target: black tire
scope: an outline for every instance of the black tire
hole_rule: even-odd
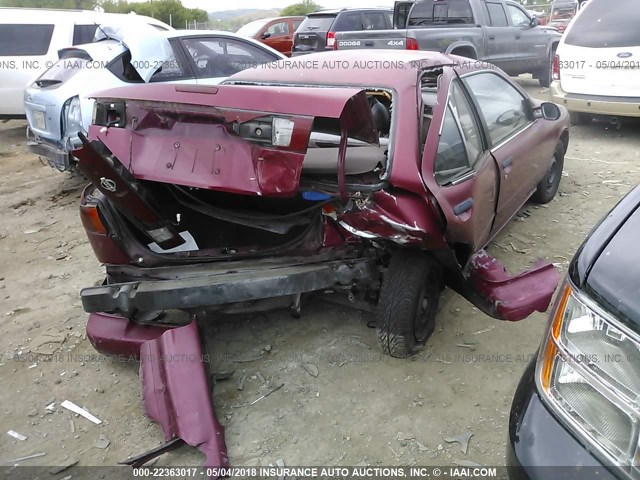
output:
[[[551,85],[553,72],[553,63],[555,52],[555,50],[550,50],[549,54],[545,64],[537,73],[536,77],[538,80],[541,87],[547,88]]]
[[[441,270],[437,260],[426,254],[408,250],[398,250],[393,254],[382,284],[378,307],[377,334],[378,345],[382,352],[396,358],[405,358],[414,354],[421,349],[434,330],[435,320],[441,288]]]
[[[535,202],[541,204],[545,204],[551,201],[556,195],[562,175],[564,159],[564,146],[561,141],[556,147],[553,156],[552,162],[543,179],[538,183],[537,188],[531,199]]]
[[[586,125],[591,123],[594,117],[590,114],[582,112],[570,112],[570,120],[572,125]]]

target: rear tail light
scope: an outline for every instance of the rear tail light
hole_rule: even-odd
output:
[[[87,233],[106,235],[108,230],[101,217],[96,204],[80,204],[80,214],[82,223]]]
[[[131,262],[119,246],[114,242],[108,225],[101,214],[99,209],[98,202],[93,197],[97,192],[92,185],[89,185],[82,194],[80,206],[80,217],[89,241],[96,256],[99,262],[107,264],[127,264]]]
[[[328,31],[326,37],[326,43],[327,47],[330,47],[337,50],[337,46],[334,32]]]
[[[552,75],[554,80],[560,80],[560,62],[559,57],[558,55],[554,55],[552,70]]]
[[[408,37],[406,38],[405,49],[408,50],[419,50],[419,47],[417,39],[412,37]]]

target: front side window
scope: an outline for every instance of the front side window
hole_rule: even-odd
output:
[[[272,36],[285,35],[289,33],[289,25],[287,21],[282,22],[276,23],[268,27],[267,32],[268,33]]]
[[[0,56],[29,56],[44,55],[48,52],[54,28],[54,25],[40,24],[2,24],[0,27]]]
[[[507,8],[512,21],[512,26],[526,26],[530,24],[530,19],[524,11],[518,7],[514,5],[507,4]]]
[[[471,93],[478,103],[480,112],[488,128],[490,138],[493,145],[497,145],[524,128],[530,123],[528,101],[520,92],[507,81],[496,74],[488,72],[466,76],[465,81]]]

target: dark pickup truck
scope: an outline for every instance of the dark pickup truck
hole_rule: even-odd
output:
[[[417,1],[397,1],[394,10],[394,30],[336,32],[335,49],[390,49],[429,50],[458,55],[493,64],[512,76],[530,72],[545,88],[551,83],[553,55],[561,36],[555,28],[539,25],[537,18],[530,16],[524,8],[515,2],[506,0],[419,0]]]

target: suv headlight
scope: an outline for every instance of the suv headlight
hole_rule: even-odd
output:
[[[79,96],[74,96],[65,102],[63,112],[65,124],[65,133],[68,135],[84,130],[82,122],[82,116]]]
[[[640,472],[640,451],[638,447],[638,424],[640,417],[640,337],[589,299],[582,295],[567,281],[551,320],[539,354],[536,373],[536,380],[546,402],[584,442],[594,447],[606,463],[620,465],[627,474],[637,477]]]

